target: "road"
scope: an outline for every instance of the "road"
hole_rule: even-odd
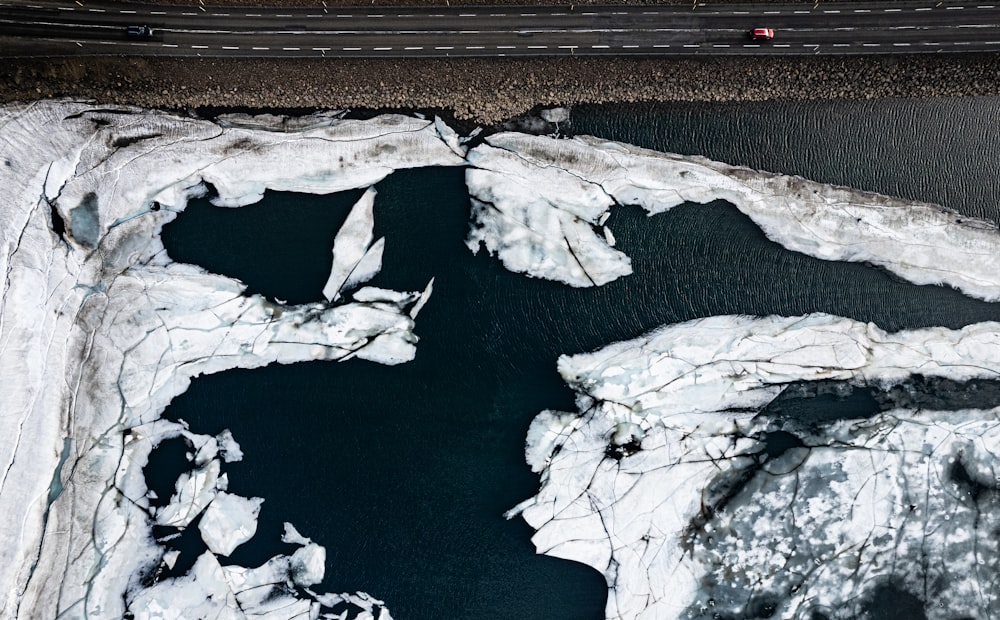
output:
[[[1000,8],[994,5],[956,2],[898,1],[878,3],[756,4],[702,3],[691,5],[588,7],[363,8],[263,9],[160,6],[136,3],[35,1],[29,5],[0,0],[0,57],[114,55],[227,57],[392,57],[606,55],[681,56],[730,55],[841,55],[1000,51]],[[124,32],[128,24],[145,24],[155,29],[152,39],[129,39]],[[776,38],[767,42],[751,41],[747,34],[752,27],[774,27]]]

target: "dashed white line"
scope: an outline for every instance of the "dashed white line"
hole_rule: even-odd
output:
[[[207,49],[208,47],[209,46],[199,45],[191,45],[190,47],[193,49]]]
[[[683,47],[688,48],[697,48],[701,46],[698,44],[684,44]]]
[[[421,46],[417,46],[413,47],[405,47],[404,50],[407,51],[416,51],[425,49]]]
[[[182,12],[181,15],[184,16],[195,16],[199,14],[195,12],[194,12]]]
[[[252,50],[257,51],[267,51],[271,48],[267,47],[252,47]]]
[[[893,46],[898,47],[908,47],[912,44],[908,43],[893,43]]]
[[[516,46],[501,46],[499,45],[498,44],[497,49],[516,49]]]
[[[168,44],[165,43],[161,44],[162,47],[175,48],[179,46],[176,44]]]
[[[166,12],[162,11],[150,11],[150,14],[153,15],[166,15]]]
[[[668,48],[671,46],[668,44],[657,44],[652,46],[655,48]]]
[[[736,15],[748,15],[751,13],[748,11],[733,11],[733,14]]]
[[[713,44],[713,47],[718,48],[728,48],[731,46],[728,44]]]
[[[823,13],[826,14],[839,14],[840,12],[840,10],[824,10]]]
[[[812,12],[810,11],[801,10],[797,10],[792,13],[797,14],[809,14]]]
[[[643,14],[641,15],[659,15],[659,11],[645,11],[641,13]]]
[[[437,46],[433,49],[438,50],[452,50],[455,48],[451,46]]]
[[[466,13],[462,13],[458,15],[460,16],[458,17],[476,17],[477,15],[478,14]]]
[[[136,11],[134,10],[119,10],[119,13],[124,14],[136,14]],[[59,7],[62,8],[64,7]]]
[[[529,44],[528,49],[546,49],[549,47],[546,45],[530,45]]]
[[[560,49],[576,49],[579,47],[576,45],[562,45],[557,47]]]
[[[315,47],[311,49],[314,51],[329,51],[333,48],[325,47]]]
[[[101,13],[107,12],[103,9],[89,8],[88,11],[92,12]]]
[[[834,42],[833,47],[850,47],[851,44],[847,43],[835,43]]]
[[[57,9],[65,11],[71,11],[75,10],[75,7],[57,7]],[[133,11],[132,11],[133,13],[135,12]],[[125,11],[120,11],[123,12]]]
[[[394,48],[390,47],[376,47],[372,49],[375,51],[390,51]]]
[[[862,43],[863,47],[880,47],[880,44],[878,43]]]
[[[245,17],[260,17],[263,15],[259,14],[245,14]]]
[[[627,49],[636,49],[640,47],[637,45],[622,45],[622,48]]]
[[[353,15],[347,14],[337,14],[336,17],[339,18],[349,18],[353,17]]]
[[[776,44],[772,47],[779,48],[788,48],[791,46],[788,44]]]
[[[523,17],[533,17],[537,15],[534,13],[521,13],[520,16]]]
[[[383,18],[384,16],[384,14],[369,14],[365,16],[368,18]]]
[[[359,51],[362,49],[359,47],[346,47],[342,48],[342,51]]]
[[[222,46],[222,49],[227,50],[238,50],[241,48],[238,46]]]
[[[854,13],[871,13],[871,10],[867,9],[856,9],[855,8]]]
[[[917,8],[914,10],[918,12],[925,11],[930,11],[934,9],[930,7],[919,7],[921,8]]]
[[[781,14],[781,11],[763,11],[763,14],[768,15],[777,15]]]
[[[895,8],[890,8],[889,9],[885,9],[882,11],[888,13],[895,12],[901,12],[902,10],[903,9]]]
[[[962,10],[966,7],[962,6],[949,6],[944,8],[946,8],[946,10]]]
[[[607,45],[591,45],[591,48],[594,49],[609,49],[609,46]]]
[[[231,15],[228,13],[212,13],[211,15],[215,17],[228,17]]]
[[[478,50],[485,49],[485,47],[483,46],[466,46],[465,49],[470,50]]]

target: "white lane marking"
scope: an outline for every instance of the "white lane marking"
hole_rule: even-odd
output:
[[[898,47],[908,47],[912,44],[908,43],[893,43],[893,46]]]
[[[922,11],[929,11],[933,10],[932,8],[928,7],[919,7],[921,8],[917,8],[914,10],[919,12]]]
[[[325,16],[322,14],[307,14],[306,17],[309,18],[321,18]]]
[[[212,13],[211,16],[220,17],[227,17],[231,15],[228,13]]]
[[[452,50],[455,48],[451,46],[438,46],[433,49],[438,50]]]
[[[838,10],[824,10],[823,13],[828,14],[837,14],[841,12]]]
[[[531,45],[526,47],[528,47],[528,49],[546,49],[549,47],[546,45]]]
[[[459,34],[461,35],[464,34],[478,34],[481,32],[478,30],[466,30],[464,31],[459,31],[458,35]]]
[[[345,47],[341,49],[344,51],[359,51],[362,49],[359,47]]]
[[[300,48],[298,47],[283,47],[282,49],[285,51],[300,51]]]
[[[607,45],[591,45],[591,48],[594,49],[609,49],[609,46]]]
[[[241,48],[237,46],[222,46],[222,49],[227,50],[238,50]]]
[[[748,11],[733,11],[733,14],[736,15],[748,15],[751,13]]]
[[[763,14],[768,15],[777,15],[781,14],[781,11],[764,11]]]
[[[688,48],[697,48],[701,46],[698,44],[684,44],[683,47]]]
[[[490,17],[506,17],[506,14],[504,13],[498,13],[494,14],[490,14]]]
[[[1000,41],[988,41],[984,43],[987,45],[1000,45]]]
[[[413,47],[405,47],[404,50],[407,51],[412,51],[421,50],[425,49],[421,46],[417,46]]]
[[[966,7],[962,6],[949,6],[944,8],[946,8],[946,10],[962,10]]]
[[[102,13],[106,12],[105,10],[101,9],[89,8],[88,11],[93,12]]]
[[[895,8],[888,8],[890,9],[885,9],[882,11],[888,13],[893,12],[901,12],[902,10],[903,9]]]
[[[835,43],[834,42],[833,47],[850,47],[850,44],[848,43]]]
[[[516,49],[516,46],[502,46],[498,45],[497,48],[498,49]]]
[[[353,17],[353,15],[347,14],[337,14],[336,17],[339,18],[349,18]]]
[[[863,43],[862,45],[865,47],[880,47],[880,44],[878,43]]]
[[[415,16],[412,14],[399,14],[401,15],[397,15],[397,17],[402,18],[411,18]]]
[[[174,44],[167,44],[165,43],[160,45],[163,47],[174,48],[178,47],[178,45]]]
[[[375,51],[390,51],[394,48],[390,47],[376,47],[372,49]]]
[[[549,15],[554,16],[564,16],[568,14],[564,13],[552,13]]]
[[[868,9],[856,9],[855,8],[854,13],[869,13],[872,11]]]
[[[315,47],[311,49],[314,51],[329,51],[333,48],[325,47]]]
[[[182,12],[181,15],[184,16],[194,16],[199,14],[195,12],[194,12]]]
[[[525,17],[532,17],[537,15],[534,13],[521,13],[520,16]]]
[[[150,14],[153,15],[166,15],[166,12],[162,11],[150,11]]]
[[[776,44],[772,46],[778,48],[788,48],[791,46],[788,44]]]
[[[656,44],[658,45],[653,45],[654,48],[668,48],[671,46],[668,44]]]
[[[369,14],[365,16],[368,18],[383,18],[384,16],[384,14]]]
[[[124,14],[136,14],[136,10],[119,10],[119,13]],[[60,7],[61,10],[64,7]],[[73,9],[68,9],[71,10]]]
[[[955,45],[971,45],[972,42],[966,41],[958,41],[953,43]]]
[[[458,17],[475,17],[478,15],[474,13],[462,13],[458,15],[460,16]]]
[[[261,14],[251,14],[247,13],[249,14],[245,14],[245,17],[261,17]]]
[[[639,48],[639,45],[622,45],[622,48],[625,49],[635,49]]]
[[[291,18],[294,16],[290,14],[279,14],[274,16],[277,18]]]
[[[714,44],[713,47],[718,48],[728,48],[731,46],[728,44]]]
[[[57,7],[57,9],[65,11],[71,11],[75,10],[75,7]],[[136,11],[132,11],[133,14]],[[124,12],[126,11],[122,11],[120,12]]]
[[[466,46],[465,49],[470,50],[476,50],[485,49],[485,47],[483,46]]]
[[[584,16],[595,16],[598,14],[595,12],[584,12],[580,14]]]
[[[579,47],[575,45],[562,45],[557,47],[560,49],[576,49]]]
[[[270,49],[269,47],[252,47],[252,50],[259,51],[266,51]]]
[[[207,49],[208,47],[209,46],[199,45],[191,45],[190,47],[193,49]]]
[[[810,14],[811,12],[812,11],[797,10],[792,13],[797,14]]]
[[[644,15],[658,15],[659,13],[659,11],[645,11],[640,14]]]

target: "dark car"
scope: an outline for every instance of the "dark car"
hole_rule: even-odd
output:
[[[128,25],[126,31],[127,36],[134,38],[151,38],[153,34],[153,29],[146,25]]]

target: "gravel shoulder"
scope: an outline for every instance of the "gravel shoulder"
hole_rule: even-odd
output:
[[[1000,95],[1000,56],[988,54],[922,56],[676,59],[563,57],[520,59],[180,59],[115,57],[60,60],[47,59],[6,62],[0,66],[0,100],[8,102],[57,97],[87,98],[100,102],[179,110],[204,107],[295,109],[410,109],[450,111],[455,118],[489,125],[541,106],[606,103],[696,101],[746,101]]]

